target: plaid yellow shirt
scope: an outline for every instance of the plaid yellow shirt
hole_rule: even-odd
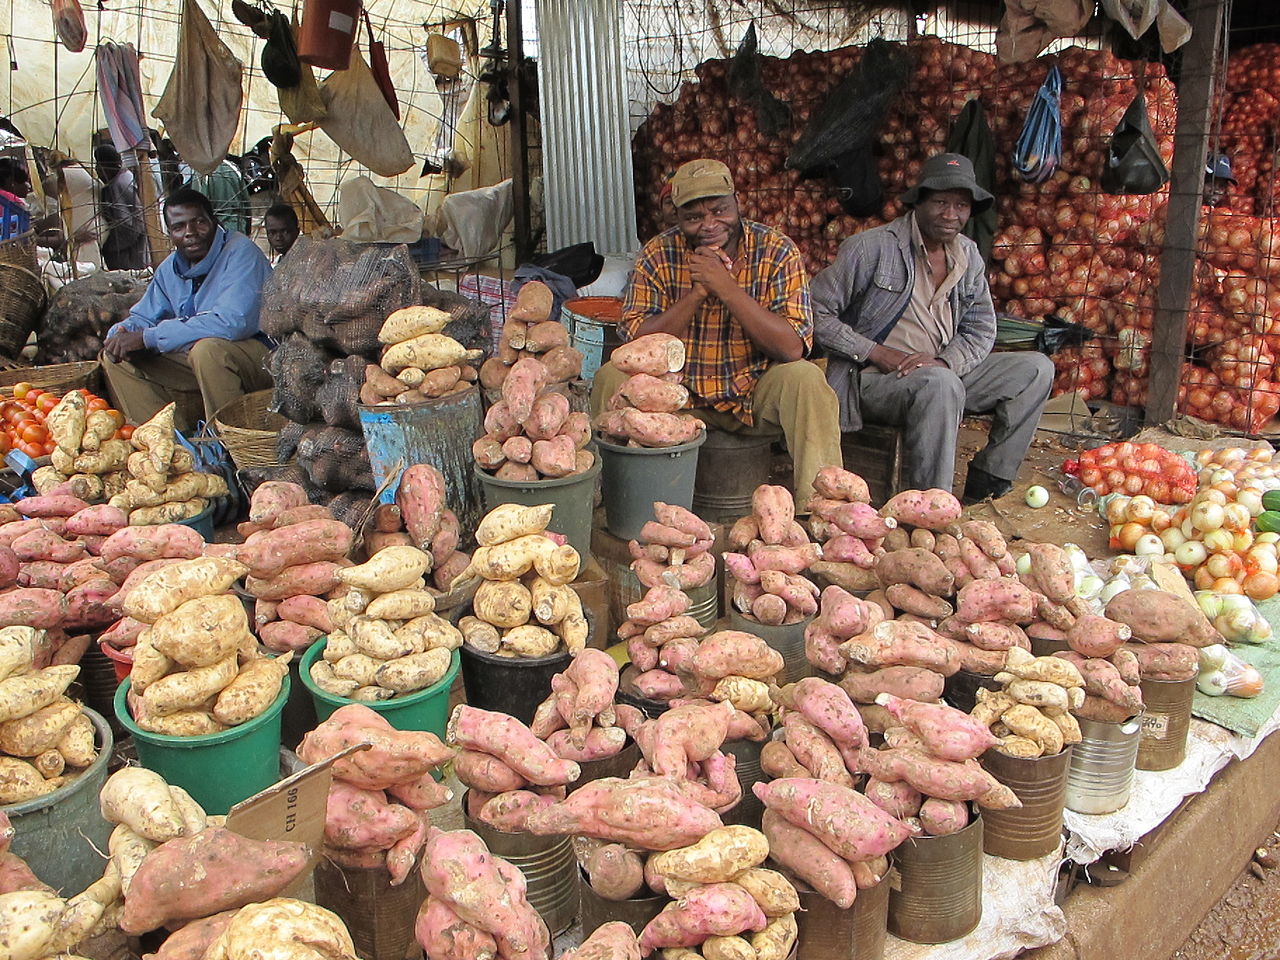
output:
[[[753,425],[751,398],[757,380],[773,361],[755,346],[719,298],[708,297],[697,311],[684,338],[688,358],[684,378],[696,404],[731,413],[745,425]],[[761,306],[788,321],[804,342],[806,353],[812,348],[813,321],[808,280],[797,245],[781,232],[760,223],[744,220],[735,280]],[[672,228],[648,242],[638,257],[626,291],[619,329],[622,339],[630,340],[644,321],[665,312],[692,287],[689,262],[692,251],[678,228]]]

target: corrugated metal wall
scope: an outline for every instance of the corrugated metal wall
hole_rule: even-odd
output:
[[[623,25],[620,0],[538,0],[537,12],[540,43],[539,82],[548,250],[554,250],[576,242],[593,241],[599,253],[628,253],[637,247],[623,42]]]

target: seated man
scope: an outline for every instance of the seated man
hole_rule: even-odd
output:
[[[1226,153],[1217,152],[1209,155],[1205,171],[1203,198],[1203,205],[1209,207],[1230,206],[1229,195],[1237,184],[1230,159]]]
[[[994,198],[975,181],[970,161],[959,154],[940,154],[923,165],[920,182],[901,197],[912,210],[890,223],[844,240],[834,263],[818,274],[812,286],[817,342],[828,354],[827,378],[840,398],[842,431],[859,431],[864,420],[899,427],[904,436],[907,487],[953,489],[957,430],[963,414],[995,413],[988,444],[970,463],[963,491],[966,503],[1006,494],[1012,487],[1051,388],[1054,368],[1048,357],[1034,352],[993,353],[996,325],[984,262],[974,242],[960,233],[972,213],[987,209]]]
[[[298,217],[292,206],[284,202],[277,202],[267,209],[263,218],[263,227],[272,253],[271,262],[274,266],[290,250],[300,234]]]
[[[110,328],[102,354],[105,376],[119,407],[131,423],[142,423],[170,401],[178,401],[179,429],[191,430],[200,410],[182,409],[193,393],[200,393],[204,419],[211,419],[219,408],[242,394],[271,387],[272,380],[265,366],[270,352],[267,339],[259,331],[259,314],[263,284],[271,271],[265,256],[247,236],[219,227],[208,197],[184,187],[165,200],[163,217],[176,250],[161,263],[145,294],[125,320]]]
[[[812,480],[821,466],[841,464],[837,401],[817,366],[803,359],[811,348],[812,320],[807,277],[796,244],[773,228],[741,218],[729,169],[717,161],[702,159],[684,164],[671,179],[672,201],[677,211],[677,224],[648,242],[640,253],[627,287],[619,331],[625,340],[661,331],[682,338],[688,355],[684,382],[692,395],[696,415],[717,430],[758,435],[783,433],[793,459],[796,500],[802,504],[812,492]],[[591,399],[593,412],[599,413],[625,377],[608,363],[596,374]]]

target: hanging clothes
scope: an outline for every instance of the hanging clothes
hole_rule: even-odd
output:
[[[179,44],[174,67],[163,95],[151,115],[164,123],[168,133],[183,160],[202,175],[212,173],[225,158],[238,127],[243,97],[241,82],[243,66],[219,37],[195,0],[184,0]]]
[[[332,226],[305,184],[305,175],[303,169],[291,152],[295,135],[316,128],[312,125],[282,125],[274,126],[269,151],[269,158],[280,198],[290,204],[298,218],[300,234],[318,239],[330,238],[334,232]]]
[[[150,149],[150,142],[142,101],[140,77],[137,54],[132,44],[118,44],[108,41],[97,46],[95,53],[98,86],[104,111],[115,149],[123,155],[140,147]]]

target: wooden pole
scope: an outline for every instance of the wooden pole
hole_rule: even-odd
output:
[[[1186,15],[1194,33],[1182,50],[1174,156],[1164,244],[1160,257],[1160,279],[1153,325],[1146,423],[1163,424],[1174,417],[1185,349],[1187,317],[1194,284],[1197,244],[1215,88],[1221,81],[1225,0],[1190,0]]]
[[[528,157],[528,132],[523,74],[524,54],[521,0],[507,0],[506,14],[510,107],[510,155],[512,163],[512,186],[514,210],[513,231],[517,267],[533,254],[529,190],[530,184]]]
[[[154,178],[147,149],[138,148],[135,152],[137,158],[136,179],[146,227],[151,264],[155,268],[168,256],[170,250],[169,241],[160,224],[160,204],[156,192]]]

